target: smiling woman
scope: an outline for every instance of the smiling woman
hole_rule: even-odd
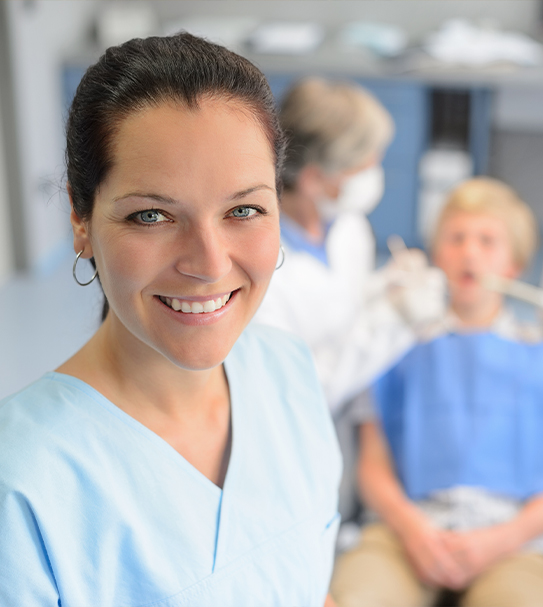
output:
[[[114,345],[139,360],[141,352],[151,346],[161,365],[164,356],[179,369],[196,370],[213,368],[220,364],[257,309],[276,265],[279,247],[278,208],[273,154],[264,132],[256,120],[248,114],[240,101],[204,98],[197,109],[188,109],[171,102],[145,108],[133,113],[118,126],[113,149],[114,159],[110,170],[96,194],[91,219],[81,219],[74,209],[72,215],[76,251],[85,250],[84,256],[93,257],[111,309],[103,329],[115,333]],[[215,310],[218,298],[226,304]]]
[[[131,41],[109,50],[85,75],[74,98],[67,129],[68,188],[77,259],[91,259],[106,297],[103,324],[89,342],[58,369],[0,405],[0,603],[16,607],[51,605],[176,607],[322,605],[326,596],[337,524],[336,499],[340,465],[337,446],[310,357],[302,345],[279,331],[256,326],[246,329],[264,295],[278,260],[280,171],[284,142],[266,80],[252,64],[227,50],[187,34]]]

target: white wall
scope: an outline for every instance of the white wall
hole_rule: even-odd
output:
[[[8,17],[10,56],[14,87],[16,122],[19,144],[21,173],[20,178],[23,199],[28,267],[38,273],[44,273],[53,267],[62,252],[66,251],[70,233],[68,207],[65,194],[61,190],[64,173],[64,134],[61,77],[61,64],[72,51],[88,46],[88,30],[97,5],[96,0],[63,1],[59,0],[35,0],[28,2],[8,0]]]
[[[10,214],[8,202],[7,184],[6,179],[5,154],[2,143],[4,142],[2,127],[2,121],[0,120],[0,286],[11,275],[13,268],[13,259],[11,247],[12,247],[10,225]],[[2,115],[2,109],[0,106],[0,118]]]
[[[223,16],[254,16],[266,19],[289,20],[316,20],[324,22],[333,31],[339,26],[354,20],[365,20],[396,24],[405,29],[411,41],[418,41],[422,36],[438,26],[445,20],[455,17],[487,21],[495,20],[508,29],[513,29],[534,35],[539,33],[541,10],[539,0],[273,0],[151,0],[162,20],[192,15]]]

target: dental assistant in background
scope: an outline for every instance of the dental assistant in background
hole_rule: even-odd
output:
[[[276,267],[279,249],[279,194],[283,140],[270,90],[263,74],[244,58],[189,34],[136,40],[109,49],[84,75],[73,101],[67,125],[67,170],[75,253],[74,278],[84,259],[92,259],[107,301],[104,321],[92,339],[61,367],[0,404],[0,606],[133,607],[144,605],[160,607],[324,606],[326,598],[338,522],[337,495],[341,465],[335,434],[307,347],[294,338],[266,327],[246,327],[258,307]]]
[[[292,331],[303,338],[312,350],[330,408],[336,417],[348,399],[356,395],[413,343],[414,335],[401,289],[396,291],[393,306],[387,292],[393,272],[375,273],[375,240],[367,216],[380,201],[384,191],[384,171],[380,163],[394,132],[393,119],[377,99],[359,85],[310,78],[297,83],[286,95],[280,108],[280,120],[288,140],[281,211],[281,238],[285,253],[284,266],[273,277],[269,289],[257,314],[257,320]],[[418,299],[416,312],[418,322],[424,319],[426,306],[430,315],[434,316],[436,300],[443,296],[443,282],[431,269],[426,276],[423,269],[418,274],[416,288],[430,286],[429,292]]]

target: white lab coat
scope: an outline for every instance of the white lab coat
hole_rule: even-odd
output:
[[[294,250],[285,245],[285,260],[283,266],[275,272],[268,291],[254,321],[268,324],[292,331],[306,341],[313,353],[320,378],[332,413],[337,416],[346,402],[366,387],[414,343],[414,333],[394,309],[379,286],[384,281],[373,270],[375,266],[375,241],[368,219],[360,213],[348,212],[338,217],[329,230],[326,241],[326,248],[329,265],[325,265],[307,252]]]

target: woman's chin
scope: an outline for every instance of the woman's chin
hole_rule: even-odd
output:
[[[190,347],[176,348],[169,348],[168,351],[162,351],[163,355],[178,368],[190,371],[203,371],[212,369],[222,364],[227,356],[233,344],[224,344],[220,345],[216,344],[211,348],[204,345],[192,342]]]

